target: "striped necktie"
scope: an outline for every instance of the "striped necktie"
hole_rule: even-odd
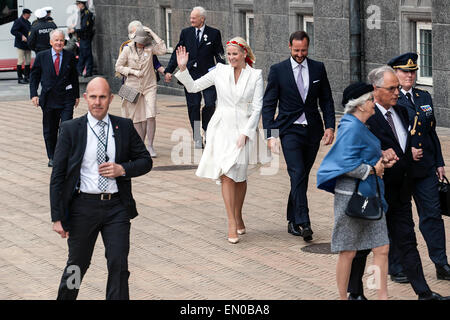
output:
[[[97,152],[97,162],[99,165],[105,162],[106,162],[106,136],[104,127],[108,124],[104,123],[106,122],[100,121],[96,124],[100,126],[100,128],[98,137]],[[98,183],[98,187],[100,191],[104,192],[107,190],[108,184],[108,178],[105,177],[101,175],[99,175]]]

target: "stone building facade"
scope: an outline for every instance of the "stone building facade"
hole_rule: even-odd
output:
[[[263,69],[266,78],[270,66],[289,57],[288,40],[290,33],[296,30],[306,30],[312,37],[310,57],[325,62],[333,93],[337,111],[342,110],[340,103],[343,89],[353,80],[360,79],[365,80],[368,72],[375,67],[385,64],[389,59],[406,51],[414,51],[420,54],[420,68],[419,86],[432,93],[439,126],[450,126],[450,0],[299,0],[295,1],[285,0],[129,0],[125,2],[121,0],[94,0],[97,17],[97,32],[95,42],[95,57],[99,71],[112,81],[114,91],[119,88],[121,81],[114,77],[114,66],[121,43],[127,39],[127,24],[133,20],[139,20],[151,28],[166,41],[169,47],[175,47],[181,30],[189,25],[189,13],[194,6],[202,6],[208,11],[207,24],[221,30],[224,43],[234,36],[240,35],[249,40],[257,59],[255,67]],[[158,84],[158,92],[180,95],[184,94],[182,88],[175,80],[168,86],[162,79]],[[168,64],[169,54],[159,57],[163,65]],[[354,36],[354,28],[359,22],[360,30],[359,34]],[[360,16],[354,14],[355,2]],[[359,44],[358,48],[353,47],[355,43]]]

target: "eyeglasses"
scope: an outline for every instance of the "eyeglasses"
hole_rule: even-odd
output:
[[[377,86],[377,88],[382,88],[390,92],[391,93],[395,92],[396,89],[397,91],[398,89],[399,93],[402,88],[402,86],[400,85],[396,87],[392,86],[393,87],[383,87]]]

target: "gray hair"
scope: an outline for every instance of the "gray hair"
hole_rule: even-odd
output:
[[[195,7],[192,10],[192,12],[196,11],[200,14],[199,15],[206,19],[206,11],[203,7],[199,6]]]
[[[63,30],[59,29],[55,29],[51,31],[49,35],[51,40],[52,38],[53,40],[53,36],[58,33],[63,35],[63,38],[65,38],[65,34]]]
[[[130,34],[135,33],[136,29],[140,26],[143,26],[141,22],[137,20],[133,20],[135,21],[130,22],[128,26],[128,34]]]
[[[355,112],[356,111],[356,107],[361,106],[368,100],[372,97],[373,93],[374,92],[369,92],[355,99],[351,99],[345,106],[344,113],[346,114],[350,113],[351,114]]]
[[[368,75],[368,79],[369,83],[378,87],[382,87],[384,84],[384,75],[386,72],[390,72],[396,76],[394,69],[389,66],[385,65],[372,70]]]

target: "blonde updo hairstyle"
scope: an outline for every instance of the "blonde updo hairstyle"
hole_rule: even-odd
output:
[[[233,38],[227,42],[227,46],[233,46],[237,47],[247,54],[247,56],[245,60],[247,64],[248,64],[252,67],[256,60],[252,50],[245,40],[241,37],[235,37]]]

